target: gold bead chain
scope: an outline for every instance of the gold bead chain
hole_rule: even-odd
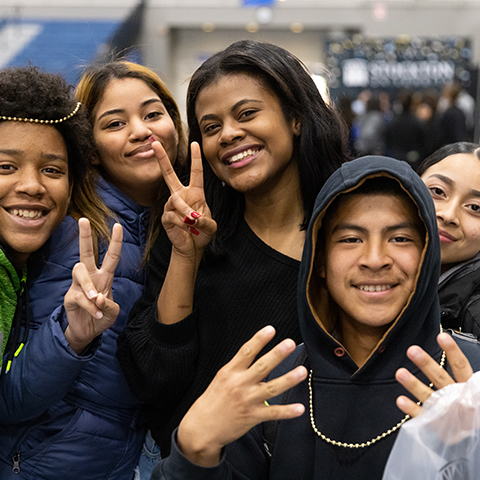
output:
[[[81,102],[77,102],[75,109],[68,115],[60,119],[54,120],[48,120],[28,118],[15,117],[7,116],[0,116],[0,120],[9,121],[20,122],[24,122],[44,124],[54,124],[61,123],[71,118],[77,113],[81,106]]]
[[[329,438],[317,429],[314,418],[313,411],[313,393],[312,382],[313,370],[310,370],[308,383],[309,391],[310,421],[314,431],[321,439],[330,444],[335,446],[354,449],[364,448],[372,445],[399,429],[411,416],[407,415],[398,423],[390,429],[369,441],[362,443],[346,443],[337,441]],[[440,363],[440,367],[443,369],[446,357],[445,351],[443,351]],[[433,388],[433,382],[429,384],[429,388]],[[421,402],[417,402],[418,405],[421,405]]]

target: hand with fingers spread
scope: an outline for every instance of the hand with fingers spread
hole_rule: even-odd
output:
[[[437,340],[440,346],[445,352],[446,358],[450,365],[455,379],[450,376],[445,369],[441,367],[434,359],[421,348],[417,346],[411,346],[407,351],[408,358],[419,367],[424,374],[431,380],[435,388],[439,389],[456,382],[465,382],[472,376],[473,372],[471,365],[453,338],[448,333],[442,333],[438,335]],[[419,380],[406,369],[401,367],[396,374],[396,379],[400,383],[422,403],[426,401],[434,391]],[[422,411],[422,407],[404,395],[397,398],[397,406],[405,413],[413,417],[418,416]]]
[[[284,340],[259,359],[254,362],[256,356],[275,334],[274,328],[268,325],[258,332],[246,343],[241,348],[232,360],[219,371],[203,395],[199,397],[189,410],[180,424],[178,431],[178,445],[189,460],[201,466],[209,467],[218,464],[223,447],[241,437],[257,424],[269,420],[294,418],[300,416],[306,408],[301,404],[274,405],[267,406],[265,401],[284,392],[304,380],[308,374],[304,366],[300,366],[280,377],[267,382],[264,381],[265,377],[295,349],[295,343],[289,339]]]
[[[110,327],[115,321],[119,312],[119,306],[112,299],[112,286],[115,270],[119,260],[122,246],[123,231],[121,225],[115,224],[112,231],[112,236],[109,247],[100,269],[96,266],[89,220],[82,217],[79,221],[79,239],[80,261],[72,270],[72,284],[64,298],[64,305],[68,322],[68,326],[65,332],[65,336],[71,348],[78,354],[97,336]]]
[[[210,211],[205,199],[203,184],[203,169],[200,148],[197,142],[191,143],[191,172],[189,186],[184,186],[179,180],[167,155],[160,142],[156,141],[151,136],[150,140],[162,171],[163,177],[170,191],[171,195],[164,207],[164,213],[162,217],[162,223],[175,250],[186,256],[195,256],[197,251],[202,252],[211,240],[216,230],[216,223],[211,217]]]

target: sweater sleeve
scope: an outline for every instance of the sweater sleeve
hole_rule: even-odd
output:
[[[36,418],[54,404],[65,396],[71,384],[75,379],[85,363],[91,360],[101,343],[101,337],[97,337],[87,348],[80,357],[69,346],[64,334],[66,323],[63,306],[55,310],[49,320],[40,325],[38,329],[30,331],[27,342],[19,354],[12,362],[10,370],[2,376],[0,384],[0,423],[12,424]]]
[[[140,400],[160,406],[164,406],[166,401],[172,405],[176,405],[192,382],[195,374],[195,367],[198,350],[197,316],[195,311],[177,324],[165,325],[158,322],[157,309],[157,299],[165,278],[171,251],[171,245],[166,234],[161,234],[157,240],[151,253],[144,293],[131,310],[128,324],[118,339],[117,357],[131,390]]]
[[[172,434],[172,447],[170,455],[159,463],[152,472],[151,480],[267,480],[269,476],[268,465],[258,440],[262,426],[259,425],[241,438],[226,447],[223,452],[220,462],[217,466],[208,468],[199,466],[192,463],[183,455],[178,446],[176,438],[177,430]]]

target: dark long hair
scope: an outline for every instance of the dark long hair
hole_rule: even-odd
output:
[[[427,169],[449,156],[457,154],[476,154],[480,160],[480,145],[478,144],[466,142],[457,142],[443,146],[437,150],[429,156],[421,163],[417,169],[417,172],[419,176],[423,175]]]
[[[348,135],[344,123],[333,108],[326,104],[311,76],[302,62],[288,51],[273,44],[244,40],[234,43],[224,50],[212,56],[201,65],[192,76],[187,93],[187,114],[189,130],[189,142],[196,141],[202,146],[202,138],[195,112],[196,102],[201,91],[222,76],[244,73],[262,81],[267,88],[277,96],[286,120],[296,119],[301,126],[301,135],[294,140],[294,156],[297,162],[304,213],[304,219],[301,227],[305,230],[311,216],[315,198],[326,180],[342,163],[350,159],[346,148]],[[203,155],[206,198],[218,226],[217,234],[211,245],[213,251],[221,250],[222,246],[243,216],[244,196],[221,182],[214,173]]]

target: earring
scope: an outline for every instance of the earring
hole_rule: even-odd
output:
[[[223,180],[221,183],[222,188],[224,188],[226,184],[225,183]]]

